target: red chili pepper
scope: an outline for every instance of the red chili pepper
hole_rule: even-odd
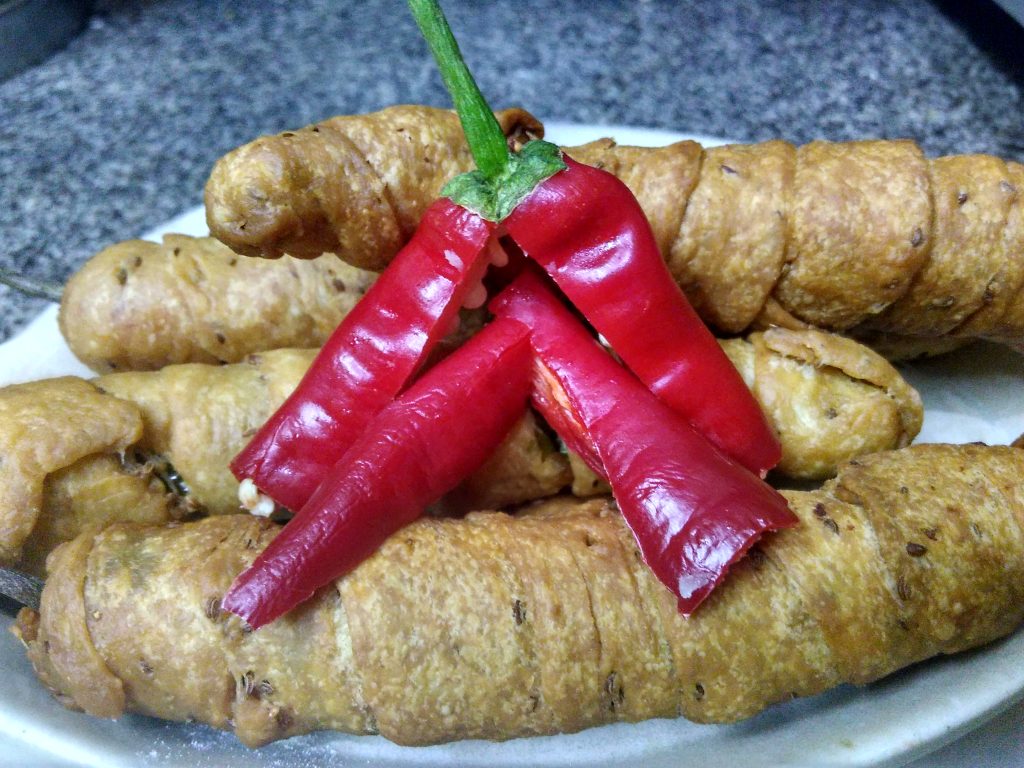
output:
[[[236,579],[222,601],[223,608],[242,617],[255,629],[273,620],[312,595],[316,589],[346,573],[372,554],[389,535],[418,517],[424,509],[454,487],[484,462],[521,416],[527,400],[532,355],[526,327],[513,320],[497,320],[425,374],[394,402],[382,410],[300,511],[247,570]]]
[[[407,384],[436,343],[451,326],[468,290],[481,278],[488,262],[486,247],[496,225],[443,197],[430,206],[411,240],[328,340],[295,391],[230,464],[237,478],[252,478],[259,489],[292,511],[301,508],[326,475],[379,410],[389,403]]]
[[[762,475],[779,461],[782,448],[746,385],[672,278],[662,258],[648,222],[631,191],[615,176],[564,157],[567,168],[538,185],[503,223],[510,237],[548,272],[568,298],[607,341],[624,362],[659,398],[680,413],[713,443],[749,469]]]
[[[571,412],[569,423],[581,424],[595,448],[623,516],[633,532],[646,563],[659,579],[677,595],[679,610],[688,615],[705,599],[727,570],[764,533],[797,524],[784,498],[752,473],[722,453],[603,350],[598,343],[545,286],[543,278],[527,271],[489,305],[499,317],[519,320],[531,328],[531,343],[541,370],[533,376],[561,387],[563,394],[547,402],[563,403]]]

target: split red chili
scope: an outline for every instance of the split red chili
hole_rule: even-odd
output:
[[[680,611],[688,615],[704,600],[730,567],[763,533],[791,526],[798,522],[784,498],[751,472],[714,448],[687,421],[661,401],[610,356],[533,272],[525,272],[489,305],[498,317],[517,319],[531,328],[530,340],[538,359],[534,402],[550,417],[552,406],[571,410],[570,419],[549,419],[557,428],[568,423],[583,426],[584,438],[593,445],[622,514],[634,535],[645,561],[659,579],[676,594]],[[536,392],[561,388],[560,396],[538,400]],[[568,443],[580,436],[561,434]]]
[[[285,507],[296,510],[302,507],[329,471],[364,430],[371,419],[403,389],[454,321],[466,294],[482,276],[488,263],[487,246],[496,225],[443,197],[429,207],[413,237],[328,340],[294,392],[230,464],[238,479],[251,478],[260,490]]]
[[[751,394],[669,275],[642,211],[626,186],[608,173],[576,163],[547,142],[532,142],[512,155],[493,115],[467,69],[436,0],[408,0],[454,100],[478,170],[453,179],[425,215],[416,234],[327,343],[298,388],[231,465],[234,472],[298,514],[228,591],[222,605],[257,627],[276,618],[369,556],[385,539],[484,462],[522,412],[530,385],[531,359],[537,354],[532,399],[571,448],[608,481],[653,573],[676,593],[681,611],[690,612],[705,598],[727,569],[762,534],[797,522],[783,499],[743,466],[762,474],[777,462],[781,450]],[[527,270],[492,303],[499,319],[405,390],[486,268],[499,221],[519,247],[544,268],[640,380],[612,359],[546,286],[547,279]]]
[[[763,475],[781,459],[781,446],[745,383],[674,281],[665,264],[644,213],[626,185],[611,173],[564,158],[567,168],[540,184],[503,222],[510,237],[545,270],[630,369],[663,401],[681,414],[711,442],[752,471]]]
[[[426,373],[396,400],[382,410],[350,447],[302,509],[249,568],[236,579],[222,601],[223,608],[244,618],[255,629],[277,618],[312,595],[316,589],[346,573],[372,554],[393,532],[417,518],[425,508],[453,488],[486,460],[524,412],[528,395],[532,355],[526,327],[513,320],[497,320]]]

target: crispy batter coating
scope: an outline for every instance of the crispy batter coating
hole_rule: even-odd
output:
[[[288,257],[272,262],[241,257],[213,238],[167,235],[160,244],[138,240],[116,244],[95,255],[67,282],[58,316],[61,330],[74,355],[100,374],[117,370],[155,370],[171,364],[189,362],[218,363],[240,361],[251,352],[288,347],[319,347],[372,283],[375,275],[351,266],[330,255],[315,260],[299,260]]]
[[[46,555],[59,543],[74,537],[87,527],[130,518],[142,522],[161,522],[195,512],[218,515],[238,512],[238,483],[228,468],[230,460],[299,383],[316,351],[289,349],[262,353],[232,365],[183,364],[149,372],[120,372],[98,377],[92,385],[71,377],[0,389],[0,446],[13,459],[0,464],[8,476],[0,491],[0,544],[6,561],[40,574]],[[793,478],[829,477],[840,462],[869,452],[906,445],[919,431],[923,411],[916,393],[887,362],[856,342],[812,329],[795,331],[777,328],[720,343],[764,409],[784,448],[778,472]],[[580,497],[609,491],[577,458],[560,453],[531,412],[526,414],[485,464],[439,503],[437,511],[445,513],[512,506],[557,494],[569,486]],[[168,461],[188,489],[185,498],[167,493],[153,473],[153,462]]]
[[[192,504],[211,514],[227,514],[238,510],[237,483],[228,466],[230,461],[297,385],[315,355],[315,350],[277,350],[251,356],[244,362],[231,365],[213,366],[199,363],[169,366],[159,371],[111,373],[97,378],[94,383],[106,392],[135,405],[142,412],[144,427],[136,446],[143,450],[166,457],[182,477],[188,488]]]
[[[213,235],[239,253],[254,256],[277,257],[287,253],[304,259],[326,252],[336,252],[349,263],[365,269],[381,270],[413,233],[423,213],[449,179],[474,167],[456,113],[424,106],[396,106],[366,115],[334,117],[302,129],[260,138],[227,154],[217,162],[206,185],[207,222]],[[496,113],[500,125],[512,143],[543,135],[543,126],[524,110],[511,109]]]
[[[107,374],[90,383],[70,377],[0,388],[0,562],[41,575],[48,552],[88,528],[125,520],[159,523],[197,512],[219,516],[239,511],[238,484],[227,465],[254,432],[297,386],[316,350],[279,350],[249,357],[244,363],[221,366],[193,364],[166,367],[162,371]],[[513,505],[558,493],[572,480],[567,463],[529,413],[510,433],[486,464],[440,505],[449,511]],[[184,498],[169,493],[154,473],[154,462],[168,461],[188,490]]]
[[[793,696],[812,695],[845,681],[864,684],[924,658],[980,645],[1012,631],[1024,617],[1024,451],[1007,447],[929,445],[881,453],[852,462],[818,492],[785,492],[802,524],[762,540],[692,618],[679,616],[674,600],[641,563],[631,536],[611,503],[557,498],[513,516],[485,511],[459,519],[422,519],[394,535],[364,564],[283,619],[257,632],[245,632],[237,618],[220,614],[217,603],[231,581],[275,535],[276,525],[240,515],[169,527],[118,525],[63,546],[53,558],[39,617],[25,609],[18,628],[40,677],[69,704],[101,716],[115,716],[125,709],[177,720],[192,718],[231,729],[249,746],[321,728],[380,734],[402,744],[424,744],[463,738],[503,739],[676,714],[701,722],[733,722]]]
[[[964,336],[1020,343],[1024,329],[1024,165],[980,154],[929,159],[910,141],[813,142],[798,148],[780,141],[704,149],[690,140],[659,148],[626,147],[605,139],[565,150],[580,161],[610,170],[633,190],[644,209],[671,270],[706,321],[725,332],[738,333],[773,313],[833,330],[872,330],[917,337]],[[392,165],[389,204],[397,209],[407,202],[405,220],[388,212],[377,214],[360,196],[374,197],[377,176],[364,170],[362,156],[397,157],[394,121],[417,126],[416,148],[433,141],[440,152],[465,151],[449,112],[399,106],[370,115],[332,119],[328,123],[365,125],[358,148],[335,141],[331,154],[317,148],[322,139],[308,130],[254,142],[229,154],[214,171],[207,189],[212,232],[240,252],[276,255],[284,249],[301,256],[335,250],[352,264],[382,268],[441,184],[432,152],[405,152],[401,166]],[[213,227],[224,215],[214,204],[223,198],[233,200],[232,218],[254,223],[241,234]],[[364,216],[384,222],[367,234],[359,228]],[[408,178],[428,178],[435,187],[411,185]],[[345,237],[359,239],[358,248],[341,243]],[[467,169],[459,162],[446,169],[452,173]]]
[[[680,230],[665,254],[671,270],[704,319],[724,331],[735,332],[754,326],[811,324],[835,330],[887,332],[885,349],[910,357],[920,351],[925,339],[948,335],[1020,343],[1024,330],[1024,165],[984,155],[956,156],[927,160],[911,141],[816,142],[797,148],[774,141],[755,145],[733,145],[705,150],[680,177],[699,179],[654,190],[621,173],[656,227],[675,211],[685,211]],[[637,157],[635,169],[670,150],[605,146],[605,152]],[[914,337],[899,347],[894,335]],[[693,142],[680,142],[690,153]]]
[[[720,343],[753,392],[782,444],[783,454],[776,471],[792,478],[821,479],[831,476],[842,462],[863,454],[907,446],[922,428],[923,408],[919,395],[884,358],[856,341],[814,329],[796,330],[775,328],[753,333],[744,339],[730,339]]]
[[[238,484],[227,466],[246,441],[297,386],[316,350],[267,351],[232,365],[183,364],[149,372],[121,372],[101,376],[91,385],[73,378],[0,389],[0,407],[7,415],[0,436],[12,454],[25,455],[33,443],[26,430],[44,431],[54,453],[45,464],[26,469],[25,460],[7,461],[0,471],[18,471],[4,486],[0,519],[9,520],[0,539],[8,560],[36,572],[55,544],[73,537],[87,525],[119,519],[117,509],[133,509],[140,520],[161,521],[196,511],[217,515],[238,511]],[[777,328],[720,343],[764,409],[784,448],[778,472],[793,478],[827,478],[843,460],[869,452],[906,445],[919,432],[922,413],[917,395],[889,364],[857,342],[811,329],[793,331]],[[587,496],[608,492],[582,463],[560,454],[532,414],[527,414],[498,448],[492,458],[439,504],[444,512],[506,507],[556,494],[571,484],[576,495]],[[188,489],[187,499],[167,495],[146,462],[151,458],[168,460]],[[144,457],[138,461],[113,454],[130,446]],[[110,437],[120,418],[131,427],[116,440]]]
[[[751,325],[775,285],[786,258],[788,233],[786,223],[790,217],[789,192],[792,188],[796,151],[792,145],[778,140],[750,146],[726,146],[707,150],[700,166],[700,179],[685,208],[686,215],[667,253],[669,267],[700,314],[713,324],[733,333]],[[744,291],[736,291],[737,281],[746,286]]]
[[[0,562],[40,574],[46,554],[58,543],[72,538],[90,525],[101,525],[128,515],[140,521],[163,522],[172,518],[169,506],[160,489],[152,484],[144,471],[131,474],[124,468],[123,453],[143,434],[140,410],[131,404],[103,394],[94,385],[72,376],[0,388]]]
[[[167,457],[186,483],[192,504],[213,515],[238,512],[238,483],[229,469],[229,462],[297,386],[317,351],[292,349],[272,351],[250,356],[245,362],[222,366],[195,364],[171,366],[156,372],[122,372],[99,377],[95,382],[107,392],[136,404],[143,414],[144,431],[137,445],[146,451]],[[567,465],[529,415],[506,438],[489,461],[463,484],[443,506],[459,509],[516,504],[555,494],[569,482]]]
[[[105,527],[115,522],[164,523],[184,515],[189,509],[169,493],[148,464],[141,464],[108,453],[98,453],[84,458],[47,476],[44,483],[43,498],[36,524],[24,543],[18,568],[40,576],[44,574],[46,557],[61,543],[71,540],[85,530]]]

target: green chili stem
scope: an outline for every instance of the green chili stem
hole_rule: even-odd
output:
[[[509,153],[505,136],[464,61],[457,43],[437,0],[408,0],[409,7],[439,67],[445,86],[452,98],[477,167],[487,179],[496,179],[506,168],[509,162]]]

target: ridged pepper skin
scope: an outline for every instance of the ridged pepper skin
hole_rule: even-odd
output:
[[[242,617],[254,629],[271,622],[312,595],[320,587],[348,572],[369,556],[394,532],[419,517],[425,509],[483,464],[523,413],[529,393],[532,355],[527,328],[515,320],[495,320],[463,346],[428,371],[403,394],[378,413],[299,512],[248,569],[238,576],[222,601],[222,608]]]
[[[532,399],[556,430],[579,424],[585,435],[561,434],[568,444],[585,442],[594,446],[619,507],[653,573],[677,596],[679,610],[686,615],[694,611],[724,576],[729,566],[766,532],[793,526],[798,522],[783,497],[747,469],[718,450],[679,415],[612,358],[548,288],[544,277],[527,270],[491,302],[491,309],[500,318],[516,319],[531,328],[530,340],[536,356],[534,379],[540,381],[535,391],[563,390],[555,396]],[[551,419],[551,408],[569,408],[571,416]]]
[[[496,225],[442,197],[429,207],[413,237],[328,340],[298,387],[230,464],[238,479],[251,478],[261,491],[286,508],[297,511],[304,505],[324,477],[366,427],[370,420],[408,384],[438,340],[450,329],[468,290],[482,277],[488,263],[487,245]]]
[[[781,459],[781,446],[748,388],[673,280],[661,256],[649,224],[631,191],[620,180],[603,170],[580,164],[565,156],[567,168],[544,181],[527,196],[503,223],[508,235],[553,278],[558,286],[644,384],[717,446],[752,471],[762,476]]]

